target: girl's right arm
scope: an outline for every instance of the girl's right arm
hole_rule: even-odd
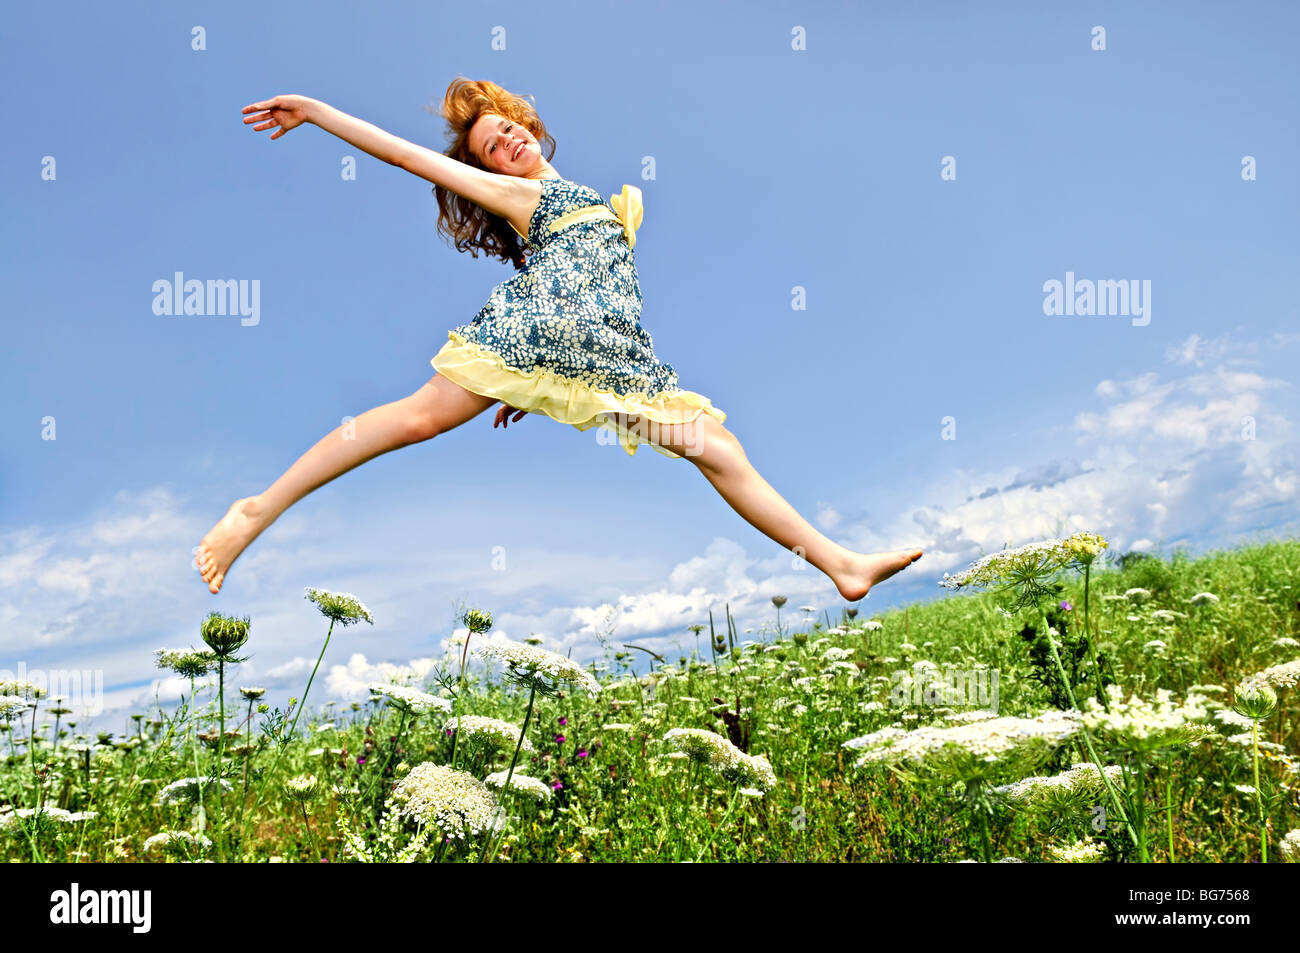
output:
[[[270,138],[275,139],[304,122],[312,123],[375,157],[452,191],[492,213],[512,221],[522,220],[528,209],[537,204],[537,187],[533,185],[531,195],[518,177],[487,172],[396,136],[320,101],[297,95],[283,95],[244,107],[245,124],[256,123],[253,128],[258,131],[277,126],[281,127]]]

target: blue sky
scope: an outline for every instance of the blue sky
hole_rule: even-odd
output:
[[[301,595],[308,585],[357,592],[378,620],[331,645],[324,698],[353,695],[380,665],[439,655],[458,601],[492,610],[499,631],[591,659],[603,630],[650,647],[694,644],[685,627],[730,604],[745,629],[771,620],[771,594],[838,613],[834,587],[741,521],[687,462],[600,445],[596,437],[536,416],[494,432],[490,412],[451,434],[373,461],[305,499],[252,545],[214,599],[190,567],[191,549],[234,498],[258,492],[340,420],[418,389],[448,329],[472,317],[510,266],[455,253],[438,235],[431,187],[309,126],[274,141],[242,124],[242,106],[287,91],[310,95],[432,149],[446,146],[433,104],[456,75],[490,79],[534,99],[558,146],[552,165],[609,196],[631,182],[645,193],[637,256],[646,327],[685,387],[709,395],[769,482],[836,540],[861,551],[923,545],[927,556],[862,604],[866,613],[938,593],[937,578],[985,551],[1082,528],[1105,533],[1119,549],[1224,546],[1296,529],[1298,127],[1297,10],[1287,3],[1149,4],[554,3],[548,4],[76,4],[6,10],[3,27],[5,337],[0,452],[0,667],[102,669],[111,706],[134,706],[153,695],[152,648],[191,643],[210,608],[253,617],[253,658],[241,678],[296,692],[323,627]],[[260,318],[154,315],[152,282],[179,272],[202,279],[259,280]],[[1151,282],[1149,324],[1121,315],[1045,316],[1044,282],[1080,279]],[[355,182],[339,176],[345,155],[359,156]]]

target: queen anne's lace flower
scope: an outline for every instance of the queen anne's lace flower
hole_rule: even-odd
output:
[[[157,649],[154,654],[158,668],[169,670],[188,678],[198,678],[206,675],[217,668],[218,662],[216,653],[206,650],[180,649]]]
[[[1275,689],[1280,688],[1286,689],[1294,687],[1300,680],[1300,658],[1289,662],[1271,667],[1250,676],[1243,681],[1243,685],[1262,683]]]
[[[1182,705],[1174,704],[1171,691],[1158,688],[1154,702],[1134,695],[1127,699],[1119,686],[1111,685],[1106,688],[1109,701],[1109,712],[1091,696],[1085,700],[1083,718],[1087,728],[1096,732],[1113,746],[1140,753],[1185,744],[1195,744],[1213,732],[1212,727],[1203,723],[1210,717],[1205,697],[1190,694]]]
[[[766,791],[776,786],[777,780],[769,762],[765,757],[746,754],[727,739],[716,733],[704,729],[686,728],[673,728],[666,733],[663,740],[678,752],[683,754],[691,760],[710,768],[723,778],[740,786],[758,788]]]
[[[30,704],[26,698],[16,695],[9,695],[0,695],[0,719],[8,719],[20,714],[30,707]]]
[[[202,834],[195,835],[186,831],[165,831],[151,836],[145,840],[143,847],[144,853],[151,853],[158,849],[191,850],[206,850],[212,847],[212,842],[209,838]]]
[[[855,765],[892,764],[964,780],[981,776],[1001,763],[1012,764],[1037,762],[1078,732],[1080,725],[1079,712],[1046,711],[1035,717],[1023,718],[1008,716],[950,726],[928,726],[909,731],[889,727],[844,743],[845,747],[864,752]]]
[[[509,784],[510,790],[534,798],[539,801],[545,801],[552,798],[552,790],[546,783],[533,777],[516,773],[510,775]],[[488,787],[500,790],[504,788],[508,771],[499,771],[488,775],[485,780]]]
[[[498,635],[481,644],[476,652],[481,658],[498,660],[506,664],[508,677],[543,694],[555,694],[563,683],[573,684],[593,695],[602,691],[599,681],[579,664],[566,657],[544,649],[511,640]]]
[[[451,711],[451,702],[447,699],[408,687],[381,683],[372,683],[367,687],[372,694],[387,697],[393,706],[409,714],[419,715],[435,711]]]
[[[213,778],[183,778],[169,784],[159,792],[160,803],[169,804],[196,803],[199,799],[200,787],[205,798],[211,796],[217,783]],[[233,790],[232,784],[224,779],[220,779],[221,789],[228,792]]]
[[[483,716],[465,715],[445,722],[444,730],[450,732],[461,731],[466,738],[477,741],[496,747],[512,750],[520,743],[520,729],[508,721]],[[532,753],[535,749],[530,741],[524,737],[520,751]]]
[[[1279,850],[1285,859],[1292,862],[1296,862],[1300,861],[1300,829],[1293,829],[1283,836],[1279,844]]]
[[[1086,838],[1071,845],[1049,847],[1049,853],[1057,862],[1072,863],[1091,863],[1098,862],[1103,858],[1105,850],[1104,845]]]
[[[52,822],[56,824],[71,824],[91,820],[98,816],[97,812],[91,811],[72,812],[53,806],[46,805],[39,808],[6,808],[0,811],[0,831],[16,828],[23,822]]]
[[[0,680],[0,695],[15,696],[26,698],[40,698],[46,694],[45,690],[31,681],[14,679],[12,680]]]
[[[1062,796],[1098,792],[1104,788],[1104,783],[1095,764],[1088,762],[1075,763],[1069,770],[1052,776],[1038,776],[1026,778],[1016,782],[994,788],[995,793],[1002,795],[1010,800],[1025,803],[1034,803],[1051,800]],[[1104,769],[1107,777],[1114,783],[1119,783],[1124,769],[1119,765],[1109,765]]]
[[[305,587],[305,598],[313,603],[325,617],[346,626],[363,621],[373,625],[373,617],[369,609],[356,597],[349,593],[338,593],[311,587]]]
[[[1095,534],[1079,533],[1067,538],[1050,539],[1004,550],[984,556],[957,574],[945,573],[939,585],[952,590],[967,588],[985,588],[1001,584],[1023,584],[1052,574],[1075,561],[1090,561],[1108,545],[1103,538]]]
[[[395,785],[391,800],[392,810],[425,826],[434,825],[450,837],[462,837],[484,832],[497,826],[497,800],[485,784],[468,773],[430,762],[425,762],[418,765]]]

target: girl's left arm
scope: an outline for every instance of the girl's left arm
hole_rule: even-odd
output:
[[[256,130],[280,126],[271,138],[275,139],[303,122],[310,122],[377,158],[450,190],[494,214],[505,217],[517,216],[518,208],[527,196],[518,189],[513,177],[484,171],[404,139],[320,101],[296,95],[284,95],[244,107],[247,123],[258,123]]]

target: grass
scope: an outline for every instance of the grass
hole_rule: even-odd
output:
[[[419,688],[456,703],[456,711],[522,724],[533,748],[450,732],[456,714],[405,712],[384,699],[273,712],[238,696],[141,712],[128,735],[79,736],[50,698],[0,722],[0,860],[97,862],[196,859],[303,862],[400,859],[419,861],[955,861],[1005,858],[1052,862],[1060,849],[1084,840],[1103,862],[1243,862],[1286,859],[1277,846],[1300,822],[1300,712],[1294,689],[1281,688],[1275,709],[1258,723],[1259,751],[1236,737],[1252,729],[1223,722],[1240,680],[1300,656],[1300,542],[1280,540],[1192,558],[1129,557],[1090,573],[1085,626],[1083,580],[1075,573],[1059,578],[1049,600],[1059,668],[1036,614],[1004,615],[993,595],[953,595],[867,617],[790,623],[791,612],[742,643],[730,622],[701,651],[698,630],[682,633],[681,647],[659,657],[610,648],[593,667],[605,686],[599,694],[532,692],[507,678],[501,665],[461,664],[461,649],[448,654]],[[910,689],[926,663],[985,679],[996,669],[998,715],[1029,716],[1106,696],[1103,685],[1149,701],[1164,688],[1178,704],[1191,694],[1204,700],[1202,740],[1140,751],[1099,729],[1089,733],[1102,762],[1122,768],[1116,776],[1123,816],[1104,790],[1091,786],[1029,806],[998,795],[994,781],[919,771],[898,763],[856,767],[859,753],[843,743],[886,728],[948,727],[963,705]],[[451,764],[454,748],[457,766],[480,780],[495,771],[540,780],[528,794],[498,792],[502,830],[448,838],[387,811],[392,787],[420,763]],[[673,750],[663,735],[678,727],[710,729],[743,753],[766,756],[776,778],[769,790]],[[1058,773],[1089,759],[1078,734],[1063,744],[1034,749],[1034,758],[991,761],[1003,781]],[[208,779],[202,802],[159,803],[167,784],[198,774]],[[146,852],[145,840],[164,831],[200,832],[211,842],[176,839]],[[38,805],[94,816],[14,815]],[[284,782],[306,774],[318,781],[291,798]],[[239,683],[235,664],[224,671],[225,690]],[[212,782],[218,772],[230,787],[221,794]]]

